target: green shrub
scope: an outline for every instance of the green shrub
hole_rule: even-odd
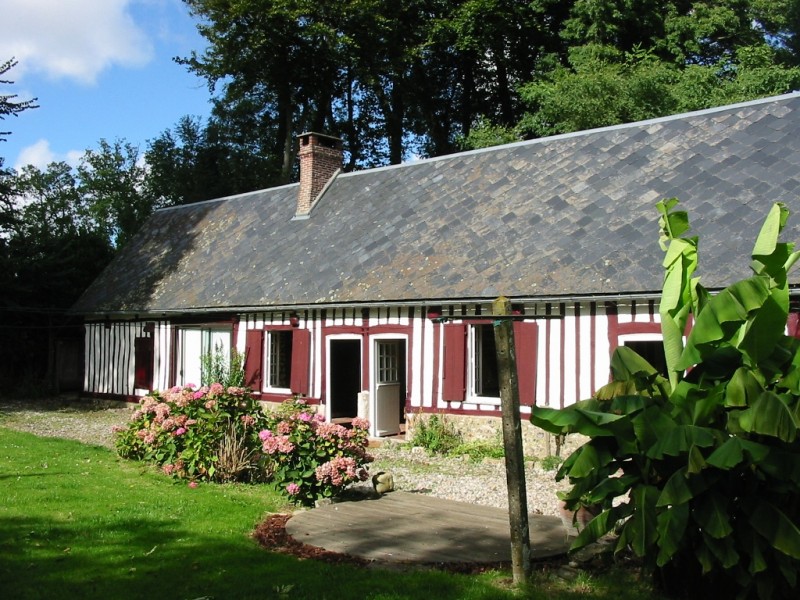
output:
[[[213,354],[210,350],[201,356],[201,382],[202,386],[208,386],[215,382],[219,382],[226,387],[245,387],[244,363],[244,355],[238,352],[236,348],[232,348],[229,356],[221,344],[216,344]]]
[[[453,422],[444,415],[433,414],[426,418],[419,414],[415,416],[412,437],[410,441],[410,445],[425,448],[429,453],[448,454],[463,443],[463,438]]]
[[[336,496],[349,484],[368,479],[365,465],[373,459],[367,452],[369,423],[365,419],[355,418],[350,429],[335,423],[327,423],[298,397],[285,402],[276,410],[269,413],[259,436],[261,440],[266,474],[291,500],[299,504],[312,505],[316,499]]]
[[[540,466],[543,470],[548,471],[553,471],[559,468],[563,460],[559,456],[551,455],[545,457],[540,460]]]
[[[697,239],[682,236],[689,228],[686,212],[672,211],[676,200],[659,203],[666,272],[660,310],[668,372],[665,378],[631,349],[619,346],[611,359],[612,381],[592,397],[560,411],[536,406],[531,421],[553,433],[579,432],[592,438],[565,460],[556,478],[568,477],[572,488],[562,496],[569,511],[597,505],[603,509],[581,532],[572,547],[577,550],[613,530],[619,531],[615,551],[631,550],[665,586],[690,597],[727,597],[797,598],[800,567],[800,371],[800,341],[785,334],[789,305],[788,270],[798,258],[791,244],[777,242],[789,212],[783,205],[774,205],[757,239],[752,256],[753,276],[732,285],[712,297],[693,276],[697,263]],[[690,318],[694,321],[687,339],[683,336]]]
[[[475,441],[461,443],[448,453],[455,456],[467,456],[472,460],[477,462],[487,458],[496,459],[504,458],[505,454],[502,442],[496,440],[494,441],[477,440]]]
[[[354,419],[351,429],[327,422],[300,398],[289,399],[274,410],[264,412],[246,389],[214,383],[197,389],[190,387],[176,387],[166,392],[156,392],[142,399],[128,426],[116,428],[116,448],[120,456],[155,463],[168,475],[189,480],[271,482],[294,503],[312,505],[316,499],[337,496],[348,484],[368,478],[365,465],[373,459],[367,452],[369,423],[363,419]]]
[[[250,451],[260,447],[258,432],[267,420],[257,401],[253,399],[248,390],[238,387],[225,387],[220,382],[198,388],[177,386],[167,391],[153,393],[141,399],[139,409],[134,412],[128,426],[116,429],[115,447],[122,457],[148,461],[160,466],[168,474],[186,479],[229,481],[233,477],[228,465],[218,474],[219,450],[227,436],[234,436],[244,448],[253,463],[235,473],[237,478],[255,477],[258,456]]]

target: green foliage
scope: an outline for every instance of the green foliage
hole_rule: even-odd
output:
[[[546,471],[554,471],[559,468],[563,461],[561,457],[553,455],[550,455],[543,458],[539,461],[539,464],[542,469]]]
[[[368,422],[360,418],[354,419],[350,428],[334,423],[327,423],[299,398],[286,400],[275,410],[268,413],[263,429],[259,433],[264,461],[265,473],[293,502],[304,505],[313,505],[316,500],[336,496],[349,484],[366,480],[367,476],[365,465],[373,460],[366,450],[368,446]]]
[[[17,116],[24,111],[39,107],[35,104],[36,98],[21,101],[17,99],[17,94],[0,94],[0,120],[4,120],[8,116]],[[0,63],[0,84],[9,84],[13,82],[1,78],[12,69],[18,63],[13,58]],[[0,131],[0,141],[5,141],[5,137],[11,132],[6,132]],[[0,160],[0,168],[2,168],[2,160]]]
[[[198,389],[187,387],[176,387],[164,392],[155,392],[141,399],[139,409],[133,413],[128,427],[117,429],[116,448],[121,457],[150,462],[160,466],[166,474],[185,479],[211,481],[228,481],[232,479],[259,480],[260,474],[257,470],[258,456],[253,451],[261,445],[257,432],[265,425],[266,418],[258,404],[245,389],[213,383]],[[253,460],[232,473],[229,465],[218,474],[220,448],[226,447]]]
[[[497,125],[494,125],[485,118],[481,118],[477,124],[471,128],[468,135],[464,136],[459,136],[456,141],[457,146],[462,150],[467,150],[484,148],[519,141],[520,137],[510,128]]]
[[[226,387],[216,382],[198,389],[177,387],[165,392],[156,392],[142,399],[128,426],[116,429],[116,448],[121,457],[156,463],[168,475],[193,481],[228,481],[271,482],[294,503],[312,505],[318,499],[336,496],[349,484],[367,479],[365,465],[373,459],[367,452],[369,423],[362,419],[355,419],[349,429],[337,424],[327,423],[300,399],[288,400],[272,411],[264,412],[246,389],[238,387]]]
[[[533,81],[522,86],[520,92],[528,111],[516,127],[521,134],[538,137],[630,122],[733,103],[787,92],[800,86],[800,68],[780,64],[775,50],[763,43],[739,47],[734,54],[722,56],[712,64],[679,64],[658,57],[655,50],[638,47],[622,52],[613,46],[593,45],[574,47],[569,50],[567,67],[558,64]]]
[[[598,504],[603,510],[581,533],[572,547],[577,549],[614,530],[619,533],[616,550],[631,549],[653,571],[661,574],[663,583],[690,595],[757,596],[764,598],[795,598],[800,558],[800,440],[797,435],[800,411],[800,342],[784,334],[789,307],[788,271],[799,257],[792,245],[777,241],[789,215],[785,205],[775,204],[759,234],[752,254],[753,275],[711,296],[693,276],[697,263],[697,239],[685,235],[689,228],[686,213],[674,209],[678,201],[670,200],[658,204],[666,270],[661,312],[669,380],[627,347],[618,347],[611,360],[612,381],[593,397],[561,411],[535,407],[532,422],[554,433],[580,432],[592,439],[566,459],[556,477],[569,477],[572,488],[562,496],[569,510]],[[683,339],[683,328],[690,317],[695,322],[687,339]]]
[[[201,385],[208,386],[215,382],[219,382],[225,387],[244,387],[244,355],[238,352],[237,348],[232,348],[229,355],[221,344],[216,344],[213,352],[209,351],[201,356]]]
[[[484,459],[501,459],[506,455],[501,440],[475,440],[468,442],[463,442],[455,447],[447,453],[452,456],[467,456],[473,461],[478,462]]]
[[[446,454],[450,453],[463,444],[463,437],[454,424],[446,415],[432,414],[427,417],[419,414],[414,417],[412,438],[408,441],[411,445],[424,448],[430,453]]]

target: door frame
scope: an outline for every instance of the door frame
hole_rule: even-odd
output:
[[[403,342],[404,351],[402,359],[403,363],[403,371],[405,379],[403,383],[403,388],[405,391],[405,397],[401,399],[404,411],[407,403],[409,391],[409,334],[405,333],[387,333],[376,333],[369,336],[369,348],[370,352],[369,361],[369,391],[370,435],[377,437],[378,410],[377,393],[377,361],[378,357],[377,346],[380,341],[398,341]]]
[[[364,376],[363,369],[365,349],[364,335],[356,333],[337,333],[325,335],[325,350],[326,354],[325,365],[325,416],[327,421],[331,420],[333,413],[333,401],[331,390],[332,377],[331,368],[331,343],[337,341],[355,340],[359,341],[359,368],[360,372],[359,379],[359,388],[363,388],[363,384]]]

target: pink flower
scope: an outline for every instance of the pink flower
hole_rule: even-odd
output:
[[[312,419],[312,415],[306,412],[303,412],[299,414],[297,418],[302,421],[307,422],[311,421]]]
[[[286,490],[288,494],[293,496],[298,494],[300,491],[300,486],[293,482],[291,483],[290,483],[286,486]]]
[[[358,417],[352,420],[352,426],[357,429],[362,429],[367,430],[369,427],[369,420],[362,418]]]
[[[317,436],[322,439],[328,440],[332,440],[336,438],[347,438],[348,430],[341,425],[333,423],[319,423],[316,429]]]
[[[176,436],[180,436],[186,433],[187,430],[183,427],[178,427],[180,428],[176,429],[173,435]]]
[[[356,461],[352,458],[348,457],[337,457],[320,466],[315,471],[316,480],[323,484],[328,483],[336,487],[340,487],[359,478]]]
[[[198,400],[204,397],[204,393],[201,391],[195,391],[193,395],[193,399]]]
[[[266,454],[273,454],[278,453],[287,454],[292,452],[296,446],[289,440],[288,436],[272,436],[263,440],[262,447],[262,451]]]
[[[255,424],[255,419],[253,416],[249,415],[242,415],[241,417],[241,421],[246,428],[251,426]]]
[[[288,435],[292,430],[291,424],[286,421],[281,421],[277,426],[277,432],[282,435]]]
[[[272,432],[268,430],[262,430],[259,434],[259,438],[263,441],[265,441],[273,436]]]
[[[215,396],[224,393],[225,389],[221,383],[215,382],[210,385],[209,391],[209,395]]]
[[[212,410],[216,407],[217,401],[212,399],[207,401],[204,405],[207,410]]]
[[[193,489],[198,487],[198,483],[195,481],[191,481],[188,483],[188,487]]]

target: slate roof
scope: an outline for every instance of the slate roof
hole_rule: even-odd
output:
[[[800,93],[632,124],[535,140],[393,166],[339,175],[306,220],[294,220],[297,184],[158,211],[81,297],[73,310],[86,314],[213,310],[358,303],[492,299],[501,294],[514,298],[563,298],[659,291],[663,282],[655,202],[666,197],[678,197],[689,212],[694,234],[701,235],[700,272],[704,286],[717,289],[747,274],[751,247],[772,202],[783,201],[793,211],[783,239],[800,241]]]

